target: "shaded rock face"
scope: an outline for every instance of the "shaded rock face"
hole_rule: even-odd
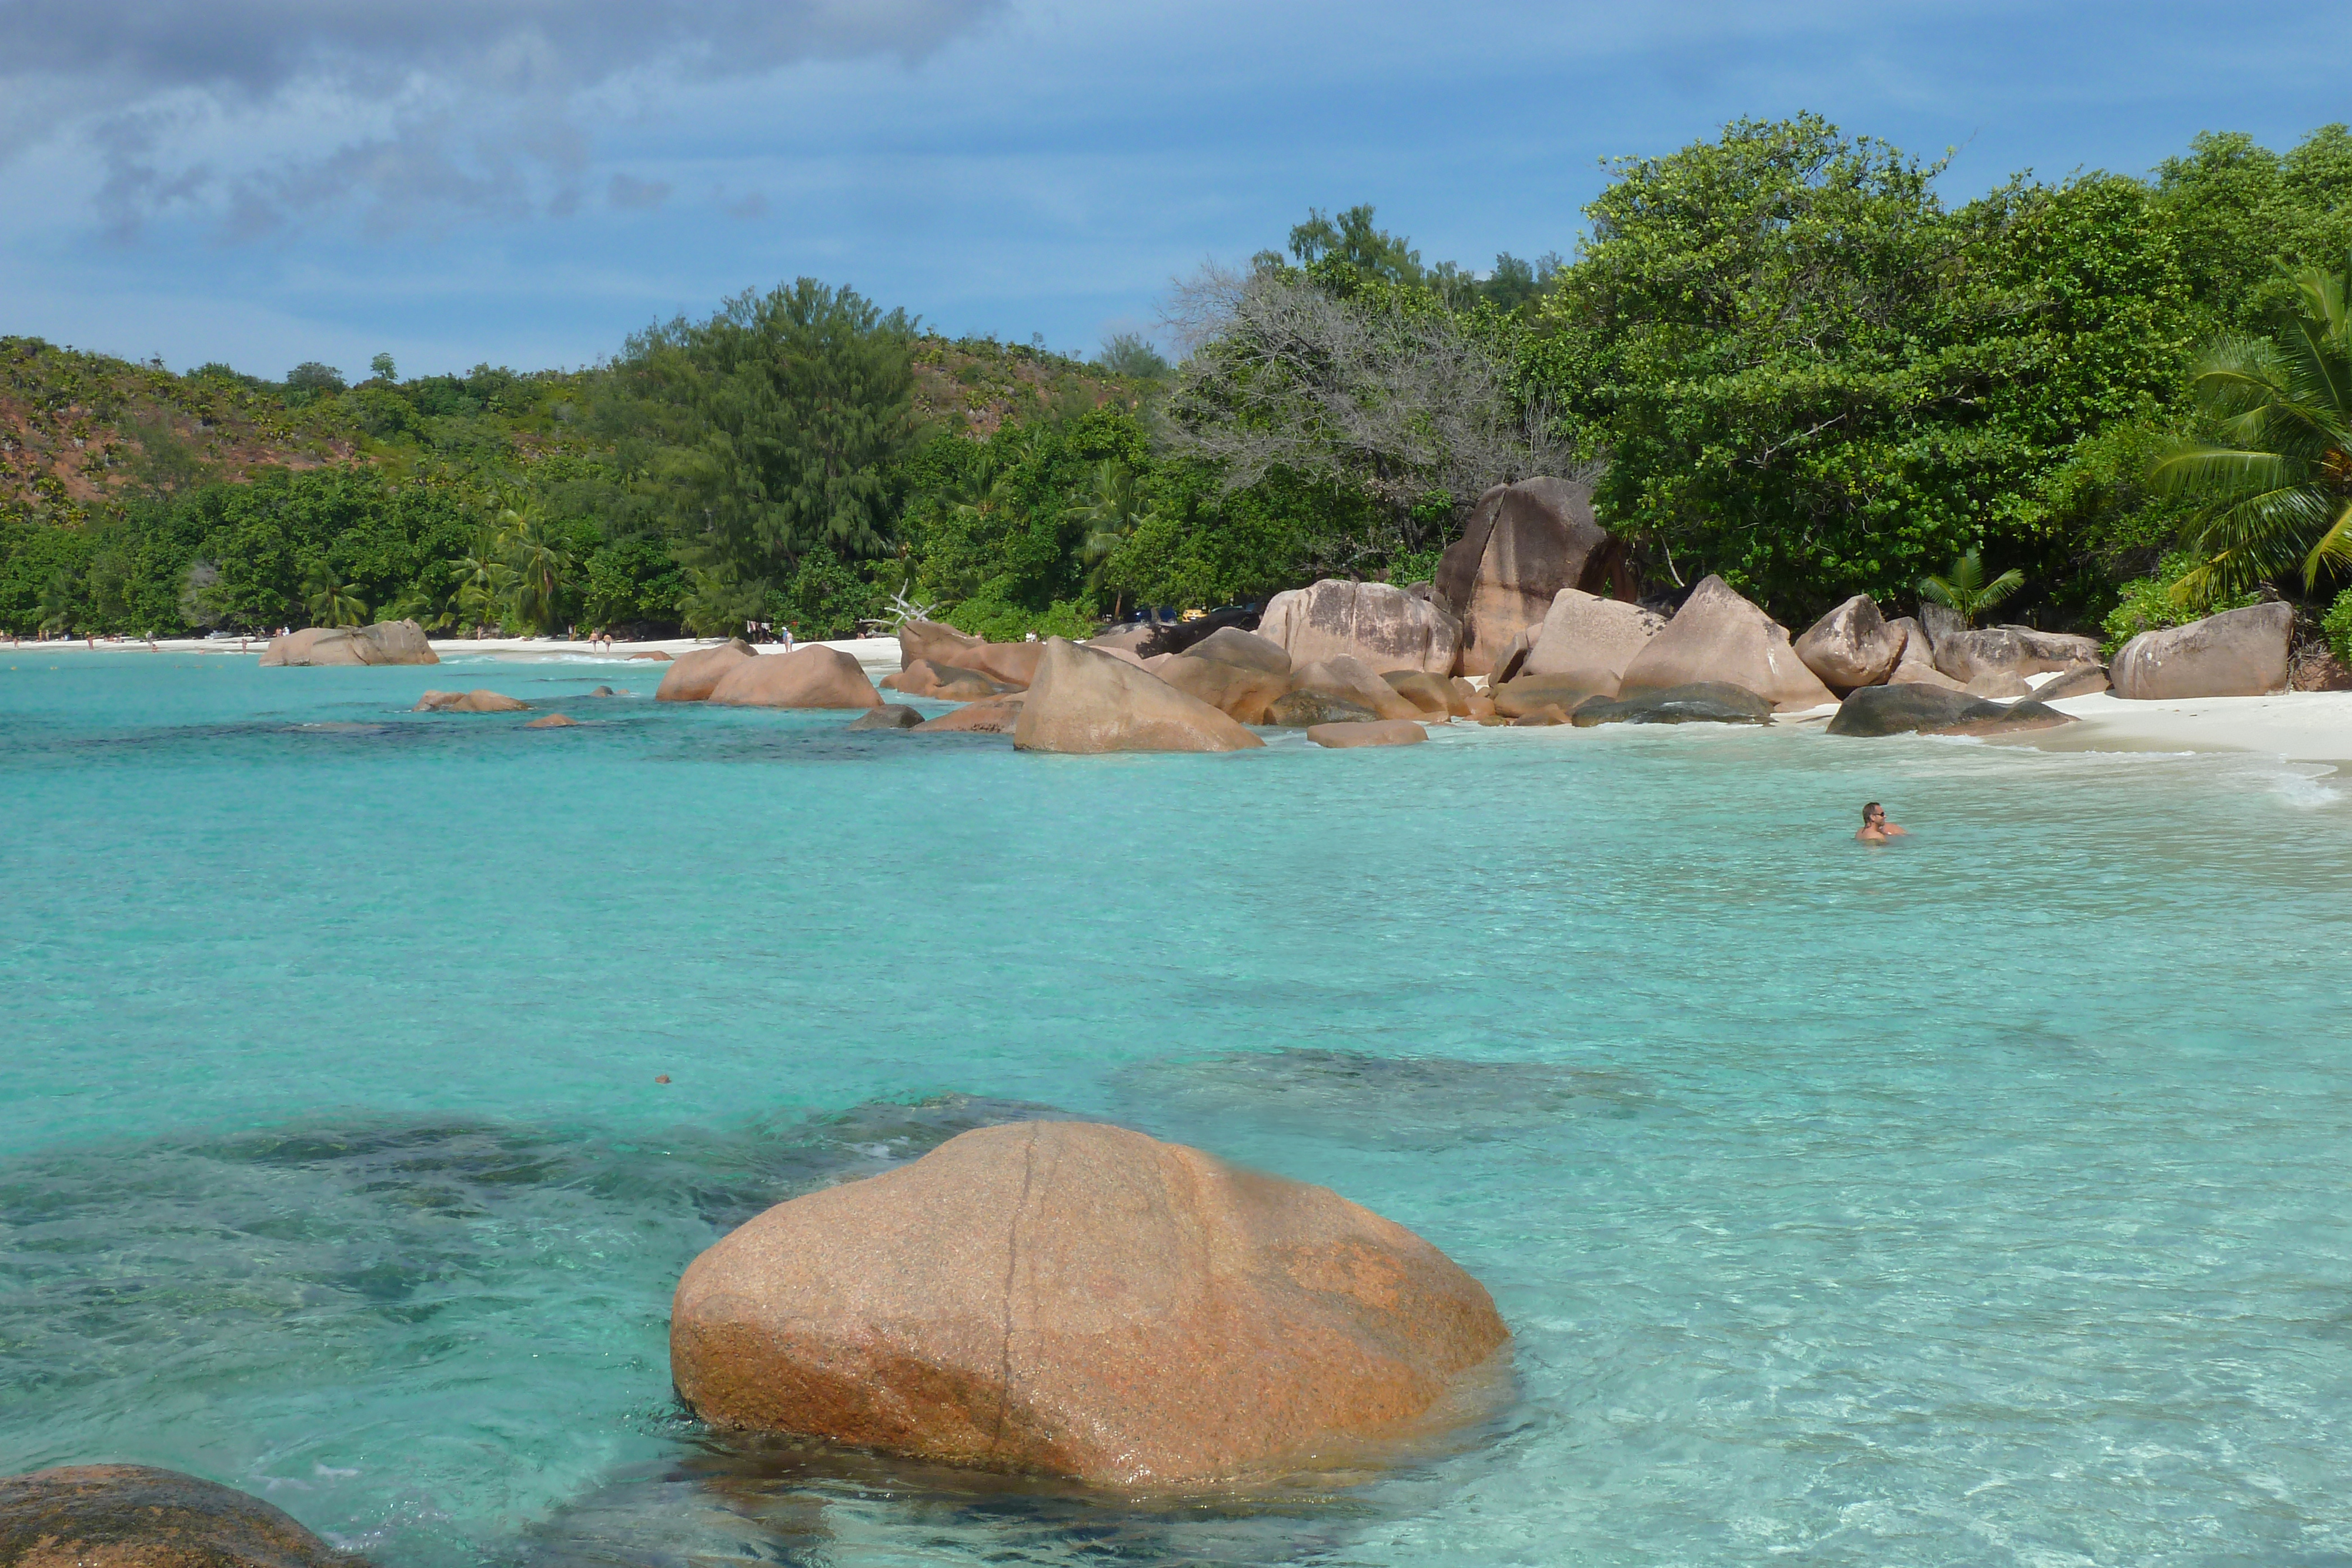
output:
[[[528,704],[485,688],[478,688],[464,693],[427,690],[410,711],[482,714],[526,711]]]
[[[2110,683],[2106,667],[2096,664],[2086,664],[2072,667],[2032,690],[2037,701],[2048,702],[2074,696],[2095,695],[2108,690]]]
[[[1866,595],[1856,595],[1828,612],[1792,644],[1799,658],[1833,694],[1884,683],[1895,669],[1907,639],[1904,634],[1890,630],[1874,601]]]
[[[1424,726],[1414,721],[1399,719],[1325,724],[1307,727],[1306,736],[1312,744],[1329,748],[1352,748],[1421,744],[1429,738]]]
[[[1719,682],[1745,688],[1771,701],[1779,711],[1797,711],[1832,704],[1837,699],[1796,654],[1787,632],[1716,575],[1703,579],[1669,622],[1630,661],[1620,682],[1620,695]]]
[[[1964,684],[1946,675],[1934,665],[1930,641],[1925,628],[1916,619],[1906,617],[1886,623],[1890,633],[1902,639],[1896,664],[1884,684],[1916,684],[1958,691]]]
[[[845,653],[812,643],[787,653],[739,661],[723,674],[706,700],[715,705],[809,709],[869,709],[882,706],[880,696],[856,660]]]
[[[1450,682],[1421,672],[1391,672],[1381,677],[1392,689],[1423,712],[1446,719],[1466,711],[1466,707]]]
[[[247,1494],[177,1472],[127,1464],[65,1467],[0,1479],[0,1563],[12,1568],[367,1568],[363,1559],[334,1550],[277,1508]]]
[[[1326,579],[1306,589],[1278,593],[1266,604],[1257,634],[1283,649],[1294,668],[1339,656],[1356,657],[1377,670],[1416,668],[1439,675],[1453,674],[1462,629],[1457,619],[1444,610],[1391,585]]]
[[[917,731],[929,733],[1005,735],[1013,734],[1024,706],[1024,694],[1010,694],[998,697],[972,703],[911,727]]]
[[[1992,672],[1979,674],[1965,683],[1962,688],[1967,693],[1982,698],[2003,699],[2021,697],[2032,695],[2033,688],[2020,675],[2004,672]]]
[[[1222,752],[1261,747],[1265,742],[1223,712],[1122,661],[1057,637],[1043,643],[1043,660],[1013,733],[1017,749],[1080,754],[1138,750]]]
[[[1423,1239],[1325,1189],[1234,1169],[1204,1154],[1116,1127],[1035,1121],[967,1133],[905,1167],[780,1204],[722,1239],[688,1268],[674,1297],[670,1343],[674,1385],[701,1419],[724,1429],[787,1432],[962,1466],[1063,1475],[1101,1484],[1160,1488],[1237,1478],[1350,1437],[1379,1437],[1412,1422],[1508,1338],[1486,1291]],[[1049,652],[1041,686],[1062,678]]]
[[[904,730],[915,728],[924,722],[923,714],[911,706],[895,704],[885,704],[867,712],[850,723],[846,727],[850,731],[882,729],[888,730]]]
[[[1545,707],[1558,707],[1564,716],[1595,695],[1609,696],[1613,691],[1598,689],[1580,677],[1561,675],[1524,675],[1494,689],[1490,695],[1494,711],[1504,718],[1516,719]]]
[[[2125,644],[2110,665],[2110,679],[2116,697],[2140,700],[2261,695],[2286,691],[2293,628],[2293,608],[2280,601],[2226,612],[2181,626],[2143,632]]]
[[[1200,657],[1196,653],[1172,656],[1155,672],[1159,679],[1245,725],[1264,724],[1267,706],[1291,688],[1288,674]]]
[[[1959,634],[1967,629],[1958,613],[1943,605],[1924,599],[1919,602],[1916,622],[1927,636],[1927,655],[1932,662],[1935,646],[1946,637]]]
[[[1293,667],[1289,655],[1281,645],[1259,634],[1232,627],[1220,628],[1190,648],[1188,655],[1285,676]]]
[[[1318,691],[1293,690],[1269,705],[1264,723],[1269,726],[1284,727],[1310,727],[1320,725],[1376,720],[1380,716],[1371,707]]]
[[[1621,698],[1595,696],[1576,706],[1570,717],[1578,728],[1614,723],[1643,724],[1709,723],[1769,725],[1774,706],[1763,696],[1730,684],[1711,681],[1671,688],[1644,690]]]
[[[741,662],[758,657],[751,644],[739,638],[709,649],[698,650],[677,657],[665,674],[656,693],[657,702],[706,701],[725,674]]]
[[[951,665],[935,665],[929,661],[918,659],[895,674],[885,675],[879,685],[912,695],[953,701],[974,701],[994,695],[1008,688],[981,673]]]
[[[1858,689],[1844,699],[1826,727],[1828,734],[1867,738],[1906,733],[1978,735],[2042,728],[2074,722],[2072,717],[2036,700],[2003,704],[1935,686],[1908,683]]]
[[[2004,626],[1974,630],[1950,631],[1934,635],[1934,664],[1940,672],[1965,685],[1988,675],[2017,677],[2064,669],[2073,664],[2097,661],[2098,648],[2095,639],[2073,634],[2043,632],[2028,628]]]
[[[1444,551],[1432,586],[1432,601],[1458,616],[1462,622],[1460,674],[1489,674],[1520,631],[1545,619],[1556,597],[1565,588],[1597,594],[1605,590],[1626,549],[1594,520],[1589,484],[1538,476],[1488,491],[1474,509],[1462,538]]]
[[[1295,671],[1289,681],[1293,690],[1315,692],[1366,707],[1381,718],[1414,718],[1423,710],[1403,696],[1365,662],[1344,654],[1307,664]]]
[[[440,663],[420,625],[411,619],[356,628],[312,628],[272,639],[258,662],[262,667],[341,665],[429,665]]]
[[[1627,664],[1668,624],[1665,618],[1638,605],[1604,598],[1576,589],[1565,589],[1556,595],[1541,623],[1531,629],[1529,652],[1518,673],[1520,677],[1545,676],[1583,685],[1592,693],[1614,695],[1618,691]]]
[[[1543,623],[1538,622],[1521,629],[1494,662],[1486,674],[1490,685],[1499,685],[1516,678],[1522,672],[1537,641],[1540,636]]]

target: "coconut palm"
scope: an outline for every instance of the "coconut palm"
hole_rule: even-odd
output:
[[[1916,586],[1921,598],[1956,612],[1964,626],[1972,626],[1977,616],[1997,606],[2024,585],[2022,572],[2013,568],[1987,582],[1979,551],[1972,549],[1955,559],[1944,575],[1925,577]]]
[[[341,579],[332,567],[322,562],[311,568],[305,580],[305,599],[314,625],[332,627],[362,625],[367,620],[367,605]]]
[[[1139,527],[1155,517],[1142,502],[1133,472],[1117,460],[1104,460],[1092,472],[1090,498],[1073,509],[1073,516],[1088,528],[1081,545],[1082,559],[1088,564],[1087,581],[1097,588],[1114,553]],[[1123,603],[1123,594],[1115,599],[1114,617]]]
[[[45,633],[65,634],[71,627],[74,596],[74,581],[69,572],[58,571],[51,576],[45,584],[37,607],[39,630]]]
[[[2198,606],[2250,590],[2300,567],[2306,589],[2315,584],[2322,568],[2352,568],[2352,317],[2347,317],[2347,277],[2340,274],[2309,269],[2294,276],[2295,298],[2271,338],[2224,337],[2209,345],[2195,363],[2189,391],[2217,438],[2210,443],[2186,443],[2159,457],[2149,469],[2151,487],[2194,502],[2183,539],[2199,561],[2172,590],[2179,602]]]
[[[528,629],[542,632],[551,630],[557,619],[563,587],[574,562],[552,534],[548,521],[536,501],[509,502],[499,513],[499,547],[514,576],[509,591],[517,620]]]
[[[461,613],[469,618],[478,637],[493,623],[502,622],[515,575],[501,555],[497,534],[487,528],[478,531],[467,555],[457,561],[457,603]]]

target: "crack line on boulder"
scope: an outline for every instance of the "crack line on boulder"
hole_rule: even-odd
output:
[[[992,1458],[1001,1448],[1009,1407],[1013,1318],[1013,1291],[1017,1271],[1018,1237],[1019,1226],[1032,1190],[1037,1134],[1031,1130],[1024,1149],[1024,1184],[1008,1228],[1007,1253],[998,1405],[995,1427],[989,1447]]]

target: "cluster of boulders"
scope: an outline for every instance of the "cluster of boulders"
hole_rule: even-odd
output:
[[[655,694],[657,701],[782,708],[874,709],[883,705],[881,697],[856,660],[845,653],[816,643],[764,654],[740,638],[724,643],[684,654],[672,661]]]
[[[258,662],[261,667],[343,665],[429,665],[440,663],[419,623],[413,620],[401,620],[356,628],[311,628],[272,638]]]

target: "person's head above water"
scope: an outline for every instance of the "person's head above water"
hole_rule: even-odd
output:
[[[1884,819],[1885,813],[1880,802],[1870,801],[1863,809],[1863,821],[1866,825]]]

